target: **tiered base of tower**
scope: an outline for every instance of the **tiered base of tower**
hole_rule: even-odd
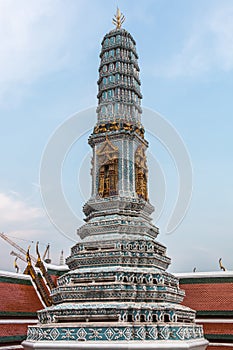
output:
[[[39,324],[29,327],[27,340],[23,343],[25,350],[34,349],[142,349],[205,349],[208,343],[203,337],[203,331],[201,326],[195,324],[195,311],[180,305],[185,293],[179,289],[178,279],[165,271],[170,263],[170,259],[166,255],[166,248],[151,237],[142,235],[122,234],[120,239],[110,239],[108,234],[102,241],[97,237],[86,237],[83,242],[75,245],[71,250],[71,256],[66,259],[71,271],[62,276],[58,280],[58,287],[52,291],[52,299],[54,305],[38,312]],[[80,230],[86,229],[87,224]]]

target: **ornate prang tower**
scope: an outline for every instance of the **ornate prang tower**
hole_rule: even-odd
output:
[[[202,327],[195,324],[195,311],[181,305],[184,295],[183,291],[179,289],[179,282],[177,278],[166,271],[171,261],[166,255],[166,248],[156,240],[159,230],[153,224],[150,216],[154,209],[148,198],[148,174],[146,156],[148,144],[144,137],[144,129],[141,123],[141,98],[138,59],[134,40],[130,33],[121,28],[124,18],[118,9],[114,19],[115,28],[104,36],[100,55],[98,104],[97,111],[97,123],[89,139],[89,143],[93,150],[92,167],[92,192],[90,200],[84,205],[85,223],[78,231],[82,241],[71,248],[71,254],[66,261],[71,270],[59,278],[57,287],[51,293],[53,305],[38,312],[39,324],[29,327],[27,340],[23,343],[25,349],[146,349],[205,349],[207,342],[203,337]]]

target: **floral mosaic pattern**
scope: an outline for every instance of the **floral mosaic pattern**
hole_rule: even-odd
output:
[[[165,326],[146,326],[104,327],[57,327],[53,328],[45,327],[42,328],[34,326],[29,328],[28,333],[27,340],[34,341],[67,341],[71,340],[80,341],[120,341],[141,340],[145,341],[160,340],[182,340],[199,339],[203,337],[202,326]]]

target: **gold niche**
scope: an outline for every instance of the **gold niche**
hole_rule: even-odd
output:
[[[146,161],[146,157],[144,148],[141,146],[139,146],[136,151],[135,156],[135,186],[136,192],[140,198],[144,198],[147,202],[148,198],[147,183],[148,171]]]
[[[100,167],[99,168],[99,181],[98,192],[101,197],[107,197],[115,195],[118,193],[118,163],[119,155],[118,148],[111,143],[107,137],[106,140],[101,148],[97,152],[98,159]]]

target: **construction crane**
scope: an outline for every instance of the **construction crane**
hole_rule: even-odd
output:
[[[42,260],[46,262],[47,263],[51,263],[51,260],[49,256],[50,250],[50,244],[48,244],[43,255]],[[47,254],[47,259],[46,257]]]
[[[14,256],[25,262],[26,262],[26,258],[22,255],[13,251],[11,251],[10,255]]]
[[[10,244],[12,246],[22,253],[22,255],[23,253],[25,257],[27,253],[27,251],[21,247],[13,241],[8,237],[7,236],[6,234],[0,232],[0,237]],[[31,261],[32,259],[35,263],[37,260],[35,257],[31,256]]]

